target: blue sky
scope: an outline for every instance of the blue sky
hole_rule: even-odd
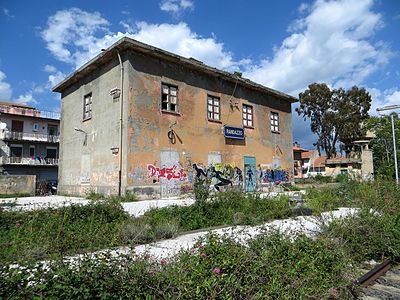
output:
[[[29,104],[43,110],[60,110],[60,95],[51,92],[51,87],[84,63],[124,35],[187,57],[191,56],[213,66],[229,71],[241,70],[244,77],[295,96],[313,82],[324,82],[333,87],[350,87],[354,85],[365,87],[373,97],[371,113],[375,115],[375,107],[400,103],[400,1],[395,0],[281,1],[248,1],[240,0],[218,1],[182,0],[132,1],[119,0],[107,1],[2,1],[0,3],[0,101],[11,101]],[[293,118],[294,139],[306,147],[311,147],[314,140],[308,125],[294,113]]]

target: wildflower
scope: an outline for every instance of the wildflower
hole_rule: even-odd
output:
[[[17,228],[21,227],[21,225],[18,221],[15,226]]]
[[[193,255],[195,253],[195,249],[192,249],[191,252]]]
[[[221,271],[220,272],[220,268],[214,268],[212,272],[217,275],[219,275]]]
[[[333,299],[337,299],[338,295],[338,290],[335,288],[333,287],[329,289],[328,292],[331,298],[332,297]]]
[[[160,259],[162,260],[160,261],[161,265],[164,265],[168,262],[164,259]]]
[[[197,247],[200,248],[202,246],[201,243],[197,243]]]
[[[151,276],[154,276],[155,274],[155,272],[154,271],[150,271],[147,273]]]
[[[202,253],[201,255],[202,257],[206,257],[207,256],[206,253]]]

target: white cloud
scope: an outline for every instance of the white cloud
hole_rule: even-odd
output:
[[[54,15],[50,16],[47,22],[47,27],[41,34],[46,43],[47,49],[59,60],[67,63],[71,63],[77,66],[85,62],[90,58],[97,54],[97,48],[93,46],[97,42],[96,34],[100,33],[104,35],[108,30],[109,23],[106,19],[102,18],[100,13],[97,12],[91,13],[83,11],[78,8],[70,8],[72,9],[62,10],[57,12]],[[76,51],[76,48],[81,49],[80,51]]]
[[[11,97],[12,93],[12,89],[10,84],[5,81],[6,77],[5,73],[1,71],[0,72],[0,101],[9,101]]]
[[[49,73],[53,73],[57,71],[56,67],[55,67],[51,65],[45,65],[44,68],[45,71]]]
[[[35,99],[34,98],[32,92],[28,92],[24,94],[19,96],[15,101],[15,102],[23,104],[38,104],[38,101]]]
[[[193,1],[189,0],[162,0],[159,5],[161,10],[166,12],[171,13],[176,16],[181,14],[183,11],[187,10],[191,10],[195,7]]]
[[[57,68],[51,65],[45,65],[44,69],[47,73],[51,73],[50,74],[48,77],[48,83],[46,87],[49,89],[50,89],[54,86],[60,82],[65,78],[66,78],[66,74],[65,74],[62,72],[57,70]]]
[[[372,0],[354,1],[349,0],[331,1],[318,0],[310,9],[310,13],[303,18],[297,20],[289,26],[289,30],[294,32],[283,41],[280,47],[276,49],[272,58],[263,60],[258,64],[252,66],[245,71],[244,75],[267,86],[296,95],[300,91],[305,89],[311,82],[325,82],[333,86],[340,86],[349,87],[355,84],[360,84],[372,73],[387,62],[391,52],[381,43],[373,44],[370,40],[376,30],[382,27],[381,15],[372,11]]]
[[[398,88],[387,89],[383,91],[380,90],[376,88],[367,88],[367,89],[371,96],[372,100],[371,108],[369,112],[372,115],[377,115],[376,108],[385,106],[394,105],[400,105],[400,89]]]
[[[133,38],[145,43],[153,45],[185,57],[193,57],[209,65],[227,70],[238,69],[242,62],[235,62],[231,53],[225,50],[223,43],[217,42],[215,38],[204,38],[191,31],[191,30],[186,23],[181,22],[177,24],[149,24],[144,22],[137,23],[138,30],[135,34],[129,35]]]
[[[10,10],[5,8],[3,8],[3,14],[9,18],[14,18],[15,16],[11,14]]]
[[[102,48],[107,48],[125,35],[140,41],[186,57],[193,57],[209,65],[223,69],[230,70],[238,70],[240,66],[250,63],[245,59],[238,62],[234,61],[233,56],[230,52],[225,50],[223,43],[217,41],[215,37],[204,38],[192,31],[186,23],[181,22],[177,24],[151,24],[144,22],[140,22],[136,23],[135,28],[126,23],[122,24],[128,32],[109,33],[108,27],[109,23],[98,13],[90,14],[75,8],[56,12],[56,14],[50,17],[47,23],[47,27],[42,31],[42,36],[47,45],[47,47],[57,60],[74,65],[77,68],[92,58],[100,52]],[[87,24],[82,22],[77,15],[92,17],[92,20]],[[98,32],[104,35],[96,36]]]

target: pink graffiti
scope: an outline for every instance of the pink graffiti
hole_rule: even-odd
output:
[[[168,180],[173,180],[186,181],[188,180],[187,175],[184,170],[184,169],[175,165],[171,168],[165,168],[165,167],[161,169],[153,165],[148,165],[147,167],[148,173],[148,177],[157,177],[157,182],[158,180],[159,182],[160,178],[165,178]]]

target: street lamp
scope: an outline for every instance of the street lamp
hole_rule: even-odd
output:
[[[74,128],[75,131],[80,132],[84,134],[84,141],[83,145],[86,146],[87,146],[87,132],[79,128],[75,127]]]
[[[395,167],[396,183],[399,184],[399,179],[397,161],[397,157],[396,140],[395,136],[394,117],[394,113],[389,114],[391,118],[391,122],[393,141],[394,155]],[[391,106],[387,106],[381,107],[376,109],[378,113],[382,111],[400,109],[400,105],[389,105]]]

